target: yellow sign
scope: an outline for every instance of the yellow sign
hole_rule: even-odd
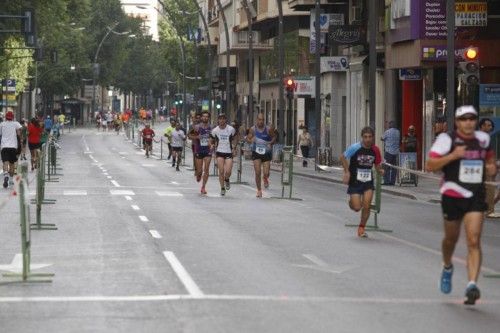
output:
[[[455,8],[455,22],[456,26],[487,26],[487,2],[464,2],[462,3],[456,3]]]

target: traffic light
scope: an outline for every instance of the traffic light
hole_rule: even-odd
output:
[[[464,61],[460,62],[459,66],[463,73],[464,74],[463,79],[466,84],[475,85],[479,84],[480,80],[480,75],[479,56],[478,47],[469,47],[464,50],[463,57]]]
[[[295,85],[295,80],[294,82],[293,78],[287,78],[285,81],[285,88],[287,93],[287,97],[289,98],[293,98],[296,84]]]

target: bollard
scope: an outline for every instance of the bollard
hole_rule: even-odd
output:
[[[160,137],[160,161],[163,160],[163,137]]]
[[[299,200],[303,200],[299,198],[292,197],[293,181],[293,146],[284,146],[282,152],[282,163],[281,180],[282,190],[281,197],[271,197],[276,199]],[[285,188],[288,187],[289,192],[287,197],[285,197]]]
[[[375,172],[375,186],[374,201],[371,206],[371,212],[373,213],[374,221],[373,225],[366,224],[365,229],[372,231],[381,232],[391,232],[393,230],[380,228],[378,224],[378,215],[381,210],[381,180],[382,178],[378,172]],[[345,224],[346,227],[355,227],[357,228],[360,224]]]
[[[17,186],[17,194],[19,198],[20,215],[21,237],[22,261],[22,272],[18,273],[6,273],[2,276],[9,278],[20,278],[20,282],[52,282],[52,280],[47,278],[55,275],[51,273],[30,273],[31,253],[31,241],[29,224],[30,220],[29,209],[29,205],[27,204],[28,188],[27,172],[29,163],[25,162],[18,165],[18,174],[22,175],[16,178]]]

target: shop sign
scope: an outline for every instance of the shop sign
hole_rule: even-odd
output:
[[[446,39],[447,35],[446,7],[446,0],[427,0],[425,1],[419,1],[424,6],[420,9],[422,10],[422,15],[420,25],[420,37],[423,39]]]
[[[422,47],[422,61],[447,61],[447,53],[448,53],[446,45],[438,45],[436,46],[432,46]],[[463,54],[466,49],[463,48],[455,50],[455,61],[464,61]]]
[[[366,42],[366,31],[364,27],[359,25],[345,25],[343,26],[330,26],[328,37],[331,42],[342,45],[352,45],[364,43]]]
[[[500,84],[480,84],[479,91],[479,102],[480,106],[494,106],[499,107],[500,105]]]
[[[487,2],[465,2],[463,3],[456,3],[455,8],[455,25],[464,27],[483,26],[487,26]]]
[[[421,69],[400,69],[399,72],[399,79],[402,80],[407,81],[411,81],[422,80],[422,73]]]
[[[295,94],[298,95],[304,95],[314,97],[315,95],[315,81],[314,77],[312,77],[308,79],[295,79],[295,85],[296,83],[295,90]]]
[[[329,57],[321,57],[321,62],[320,66],[321,70],[321,73],[330,72],[335,72],[346,71],[349,67],[348,57],[342,56],[333,56]]]
[[[14,79],[5,79],[1,81],[2,87],[2,91],[5,92],[10,92],[15,93],[16,91],[16,80]]]

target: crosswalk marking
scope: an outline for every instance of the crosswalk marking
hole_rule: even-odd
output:
[[[135,193],[133,191],[129,190],[110,190],[110,194],[113,195],[135,195]]]
[[[183,197],[183,194],[178,192],[159,191],[155,191],[155,192],[158,196],[167,197]]]
[[[85,196],[87,195],[87,191],[85,190],[64,190],[63,193],[63,195],[68,196]]]

